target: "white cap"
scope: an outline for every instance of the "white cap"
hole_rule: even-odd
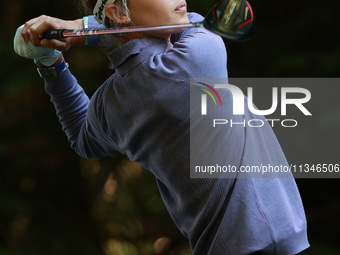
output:
[[[98,0],[94,8],[93,13],[95,15],[95,19],[96,19],[98,23],[103,24],[106,16],[105,11],[105,7],[109,4],[111,4],[115,2],[117,0]]]

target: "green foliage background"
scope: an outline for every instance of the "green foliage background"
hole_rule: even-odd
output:
[[[187,241],[175,227],[162,202],[153,177],[150,173],[122,156],[104,159],[100,161],[80,159],[71,149],[55,115],[55,111],[43,88],[43,81],[38,77],[33,62],[15,55],[12,42],[17,27],[29,19],[44,14],[65,19],[75,19],[84,15],[76,0],[25,1],[21,0],[2,0],[0,21],[1,82],[0,91],[0,254],[94,254],[140,255],[149,254],[191,254]],[[338,1],[249,0],[257,12],[258,25],[256,33],[250,41],[241,44],[226,42],[228,53],[228,67],[230,77],[339,77],[340,55],[340,32],[336,22],[340,5]],[[323,121],[289,134],[279,130],[277,134],[288,160],[297,163],[339,163],[339,149],[340,105],[338,101],[339,89],[334,87],[330,98],[323,98],[322,104],[333,103],[322,111],[315,105],[313,113]],[[306,210],[311,247],[302,254],[340,254],[338,236],[340,209],[339,180],[319,180],[297,179]],[[65,57],[70,64],[70,69],[90,96],[111,73],[105,54],[107,49],[83,46],[65,52]],[[217,1],[206,0],[188,0],[188,10],[206,14]]]

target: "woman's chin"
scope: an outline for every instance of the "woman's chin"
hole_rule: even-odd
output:
[[[176,24],[185,24],[190,23],[186,10],[184,11],[186,12],[175,13],[179,16],[178,17],[176,20]]]

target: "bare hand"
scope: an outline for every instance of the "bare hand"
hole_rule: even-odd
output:
[[[60,39],[54,39],[50,40],[46,39],[42,39],[45,31],[52,29],[84,29],[83,23],[82,19],[71,21],[67,21],[56,18],[51,17],[44,15],[33,19],[26,22],[24,28],[22,29],[21,34],[25,42],[31,41],[35,46],[41,46],[59,50],[60,51],[67,51],[71,47],[77,45],[83,45],[85,41],[85,37],[72,37]]]

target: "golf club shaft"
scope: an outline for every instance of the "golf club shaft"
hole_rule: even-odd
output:
[[[101,35],[115,34],[126,33],[143,32],[156,31],[161,31],[175,29],[183,28],[198,27],[203,27],[203,23],[199,22],[200,23],[177,24],[171,25],[149,26],[126,27],[121,28],[103,29],[79,29],[73,30],[59,29],[55,29],[47,30],[44,34],[44,38],[49,39],[58,39],[62,38],[82,36]]]

